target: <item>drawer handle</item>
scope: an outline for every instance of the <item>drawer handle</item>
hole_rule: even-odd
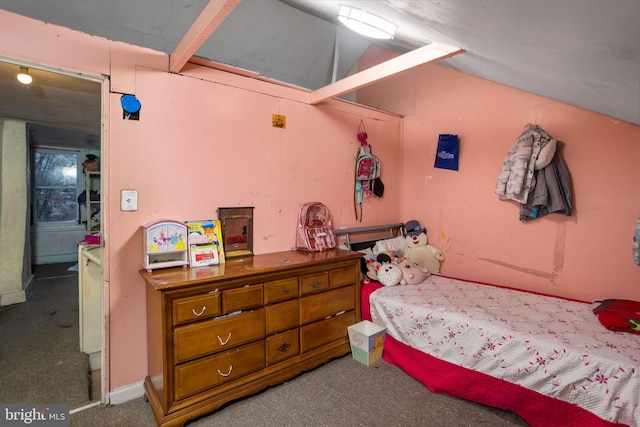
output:
[[[289,293],[290,291],[290,289],[289,288],[285,288],[284,291],[285,293]]]
[[[278,351],[283,352],[283,353],[288,351],[291,346],[291,344],[286,342],[277,348]]]
[[[220,343],[220,345],[225,346],[229,341],[232,335],[232,332],[229,332],[228,337],[223,341],[220,336],[217,336],[218,339]]]
[[[221,372],[220,369],[217,369],[217,371],[220,376],[227,377],[231,375],[233,369],[233,365],[230,365],[228,372],[226,374]]]
[[[310,286],[314,288],[319,288],[321,285],[322,284],[320,280],[314,280],[311,284]]]
[[[203,306],[200,312],[198,314],[192,307],[192,313],[197,317],[198,317],[202,316],[206,309],[206,306]]]

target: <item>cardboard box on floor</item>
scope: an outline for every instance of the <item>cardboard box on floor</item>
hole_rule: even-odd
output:
[[[366,320],[348,327],[348,331],[353,358],[358,361],[368,366],[381,359],[386,335],[386,328]]]

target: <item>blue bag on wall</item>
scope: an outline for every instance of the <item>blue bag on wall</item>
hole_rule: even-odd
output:
[[[438,135],[439,136],[434,167],[453,170],[458,170],[459,154],[459,140],[457,135],[445,134]]]

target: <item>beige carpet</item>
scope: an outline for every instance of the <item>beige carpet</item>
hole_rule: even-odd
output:
[[[354,360],[348,355],[299,376],[285,383],[244,399],[230,403],[212,414],[193,421],[187,425],[195,427],[219,426],[232,427],[258,426],[277,427],[329,427],[372,426],[483,427],[528,426],[525,422],[515,414],[439,394],[434,394],[397,368],[382,361],[368,367]],[[142,397],[118,406],[92,408],[71,416],[71,426],[125,426],[133,427],[154,426],[155,422],[149,405]]]
[[[0,308],[0,403],[50,404],[68,404],[72,408],[85,405],[89,400],[89,363],[87,354],[79,352],[78,290],[77,273],[66,270],[75,263],[67,263],[45,266],[38,266],[34,271],[37,279],[29,288],[26,302]]]

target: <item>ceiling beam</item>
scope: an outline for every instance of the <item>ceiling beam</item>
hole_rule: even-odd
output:
[[[327,100],[389,78],[415,67],[431,62],[437,61],[451,57],[464,52],[461,48],[437,43],[433,43],[394,58],[328,85],[314,91],[309,94],[309,103],[315,105]]]
[[[173,52],[170,56],[169,71],[177,74],[213,32],[227,17],[240,2],[240,0],[210,0],[191,27],[180,41]]]

